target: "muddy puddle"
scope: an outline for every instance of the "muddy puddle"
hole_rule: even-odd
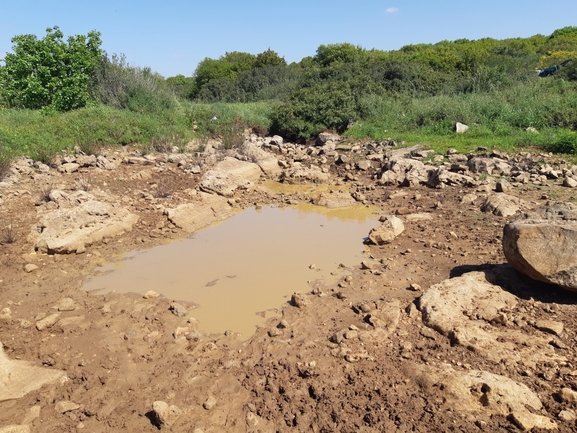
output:
[[[362,259],[366,249],[362,242],[370,230],[378,224],[375,208],[357,207],[342,209],[329,209],[304,203],[297,206],[280,208],[268,207],[248,209],[224,221],[196,233],[190,238],[154,248],[147,251],[128,254],[116,262],[106,265],[83,286],[85,290],[128,292],[144,293],[152,289],[170,299],[192,301],[201,306],[189,314],[198,320],[200,329],[208,332],[220,333],[230,330],[241,334],[242,339],[249,338],[264,318],[279,313],[294,291],[311,291],[311,284],[329,284],[348,273],[346,267],[357,265]]]

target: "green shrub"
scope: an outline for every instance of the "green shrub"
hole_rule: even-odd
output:
[[[568,154],[577,154],[577,133],[573,132],[565,131],[558,134],[555,138],[551,144],[551,147],[554,152]]]

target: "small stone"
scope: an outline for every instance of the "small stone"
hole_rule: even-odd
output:
[[[571,188],[576,188],[577,186],[577,180],[574,179],[574,178],[566,176],[563,182],[563,186]]]
[[[358,332],[355,330],[349,330],[344,333],[344,338],[347,339],[353,339],[358,337]]]
[[[511,184],[507,181],[508,180],[502,179],[496,183],[496,191],[499,192],[508,192],[511,188]]]
[[[75,303],[73,299],[69,298],[64,298],[59,301],[58,306],[58,311],[73,311],[75,308]]]
[[[150,290],[151,291],[147,291],[143,296],[144,299],[150,299],[157,298],[160,296],[157,292]]]
[[[528,431],[537,428],[549,430],[556,430],[558,427],[556,423],[552,420],[544,416],[533,414],[527,411],[521,412],[513,412],[509,415],[509,419],[523,431]]]
[[[254,426],[258,425],[258,419],[256,415],[252,412],[247,412],[245,420],[246,420],[246,424],[251,427],[256,427]]]
[[[60,313],[56,313],[36,322],[36,328],[40,331],[41,331],[52,326],[58,321],[60,317]]]
[[[101,307],[101,310],[103,314],[107,314],[111,312],[111,305],[107,303]]]
[[[207,398],[207,399],[203,404],[203,408],[207,410],[209,410],[213,409],[216,405],[217,402],[215,397],[213,396],[211,396]]]
[[[24,267],[25,272],[30,273],[39,268],[38,267],[38,266],[34,264],[28,263],[30,264],[26,264]]]
[[[415,283],[412,283],[409,287],[410,290],[413,291],[420,291],[422,290],[420,285]]]
[[[564,327],[563,323],[549,320],[539,320],[535,322],[535,327],[541,331],[560,336],[563,332]]]
[[[465,132],[469,129],[469,126],[465,124],[458,122],[456,122],[455,128],[455,132],[461,134]]]
[[[173,333],[173,337],[177,340],[182,339],[186,339],[186,338],[189,333],[189,327],[177,327],[175,331]]]
[[[268,335],[271,337],[276,337],[281,335],[282,333],[282,331],[280,329],[276,328],[271,328],[270,330],[269,328]]]
[[[559,398],[564,402],[573,403],[577,402],[577,392],[576,392],[569,388],[563,388],[558,394]]]
[[[171,303],[169,309],[172,313],[178,317],[185,317],[188,313],[188,312],[184,306],[178,303]]]
[[[558,418],[562,420],[567,422],[574,421],[577,417],[574,410],[563,410],[558,414]]]
[[[64,413],[78,409],[81,407],[77,404],[70,401],[61,401],[55,404],[55,410],[60,413]]]
[[[295,307],[302,308],[306,306],[311,304],[310,298],[309,300],[304,293],[300,292],[294,292],[291,298],[291,302]]]
[[[153,404],[153,411],[155,415],[157,423],[161,427],[165,426],[170,427],[175,423],[178,418],[182,413],[181,409],[174,405],[169,406],[166,402],[162,401],[155,401]]]

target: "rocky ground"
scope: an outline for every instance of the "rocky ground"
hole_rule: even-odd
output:
[[[553,156],[527,152],[510,156],[482,149],[470,155],[437,155],[419,147],[401,148],[392,142],[349,143],[325,133],[311,146],[283,143],[281,138],[249,136],[242,148],[225,150],[210,141],[203,151],[144,155],[131,148],[107,150],[97,156],[67,155],[48,165],[25,159],[15,160],[10,177],[0,183],[0,414],[0,432],[142,431],[208,432],[331,432],[577,430],[577,318],[576,293],[522,275],[508,265],[502,251],[503,226],[523,212],[560,202],[576,202],[577,167]],[[382,231],[370,234],[373,241],[366,259],[334,286],[313,283],[310,293],[294,293],[291,304],[281,307],[283,317],[271,319],[244,343],[232,335],[205,335],[196,328],[193,305],[150,294],[90,294],[81,290],[84,281],[99,266],[120,254],[177,240],[246,206],[295,204],[303,200],[334,208],[359,203],[376,205],[384,214]],[[332,186],[316,197],[300,191],[274,194],[261,186],[267,178],[289,183],[324,183]]]

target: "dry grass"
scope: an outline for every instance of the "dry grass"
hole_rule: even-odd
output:
[[[78,190],[82,190],[86,192],[87,192],[92,188],[90,175],[86,174],[81,174],[76,180],[76,185]]]
[[[3,228],[1,233],[0,234],[0,243],[3,244],[13,244],[15,243],[17,238],[16,233],[14,227],[12,223],[10,223],[5,227]]]

